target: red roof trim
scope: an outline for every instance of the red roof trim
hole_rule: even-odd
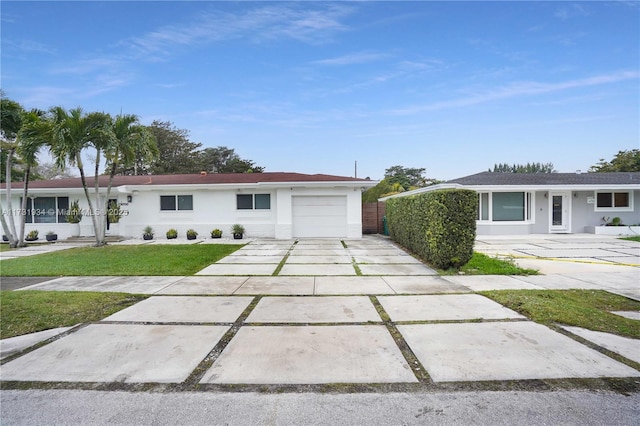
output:
[[[128,185],[194,185],[203,184],[207,185],[224,184],[247,184],[270,183],[313,182],[373,182],[368,179],[319,174],[310,175],[306,174],[283,172],[268,172],[264,173],[225,173],[158,175],[126,176],[114,176],[113,187]],[[37,189],[74,188],[82,188],[81,178],[73,178],[35,181],[29,182],[29,188]],[[107,187],[109,176],[99,176],[99,187]],[[12,188],[22,188],[22,182],[12,182]],[[93,186],[93,177],[87,177],[87,185]],[[3,183],[0,188],[4,189],[7,186]]]

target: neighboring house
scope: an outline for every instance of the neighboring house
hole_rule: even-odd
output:
[[[219,227],[225,236],[230,236],[232,225],[238,223],[245,226],[245,236],[282,239],[301,238],[362,238],[361,193],[378,182],[372,180],[328,175],[289,173],[203,174],[115,176],[110,197],[117,202],[126,213],[115,226],[111,223],[106,234],[141,237],[144,227],[151,225],[157,238],[164,238],[168,229],[175,228],[183,238],[186,230],[193,227],[201,237],[208,237],[211,230]],[[81,236],[93,236],[92,220],[87,214],[88,207],[79,178],[64,179],[30,182],[26,232],[36,228],[42,236],[50,231],[55,231],[61,239],[72,235],[72,225],[67,223],[65,214],[71,202],[77,199],[85,213],[81,223]],[[12,182],[12,209],[19,209],[22,192],[22,182]],[[99,180],[100,192],[105,198],[108,176],[100,176]],[[5,210],[6,185],[2,183],[0,190]],[[88,179],[89,190],[93,197],[93,177]]]
[[[379,199],[383,201],[393,197],[400,197],[449,188],[464,188],[477,191],[478,198],[477,235],[512,235],[558,233],[590,233],[633,234],[640,231],[640,227],[608,227],[601,226],[618,216],[624,225],[640,225],[640,172],[596,173],[507,173],[483,172],[431,186]]]

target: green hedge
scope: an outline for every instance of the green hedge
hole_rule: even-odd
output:
[[[454,189],[456,190],[440,190],[412,196],[393,198],[386,201],[386,211],[387,221],[391,238],[434,266],[441,269],[458,268],[467,263],[472,257],[476,231],[477,203],[477,193],[470,190]]]

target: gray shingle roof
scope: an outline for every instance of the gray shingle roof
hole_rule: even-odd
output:
[[[465,186],[488,185],[486,186],[503,185],[584,185],[640,185],[640,172],[620,172],[598,173],[513,173],[488,172],[483,172],[447,181],[448,184],[459,184]]]

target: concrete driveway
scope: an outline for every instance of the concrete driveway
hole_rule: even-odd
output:
[[[639,378],[640,348],[638,341],[571,328],[553,330],[532,321],[474,292],[487,289],[600,288],[638,298],[639,267],[625,266],[635,261],[640,244],[607,240],[598,248],[595,239],[516,241],[479,239],[477,248],[488,253],[521,255],[525,261],[562,262],[530,258],[548,249],[555,259],[573,250],[576,256],[567,265],[615,269],[564,272],[528,277],[490,276],[440,276],[383,237],[369,237],[359,240],[255,241],[191,277],[66,277],[49,280],[26,288],[46,290],[118,291],[151,294],[150,298],[95,323],[80,325],[45,338],[45,345],[36,347],[24,342],[8,351],[11,342],[3,341],[2,381],[14,384],[27,382],[36,387],[60,382],[81,388],[87,384],[108,389],[115,384],[125,389],[147,383],[179,390],[214,389],[220,386],[294,386],[342,384],[432,387],[450,382],[470,387],[472,383],[516,382],[557,379]],[[615,263],[607,258],[627,258]],[[587,264],[584,258],[599,259]]]

